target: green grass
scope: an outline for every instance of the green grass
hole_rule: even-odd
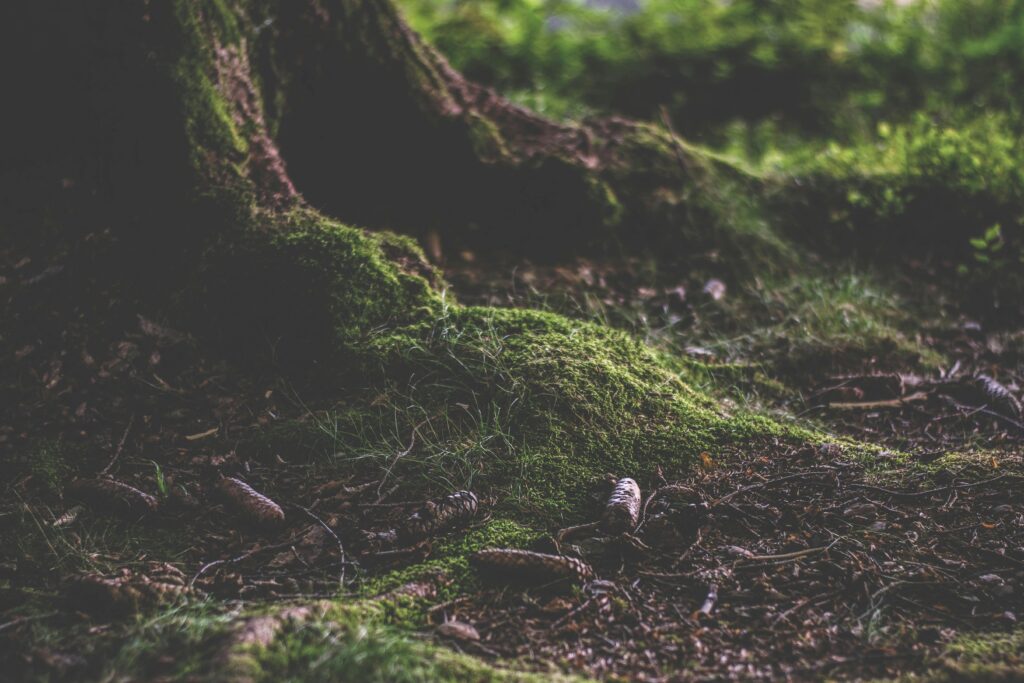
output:
[[[836,275],[808,274],[761,282],[747,288],[746,295],[727,305],[725,333],[709,330],[717,338],[709,346],[726,354],[760,359],[773,374],[782,378],[819,377],[841,370],[884,369],[905,370],[936,367],[943,361],[942,357],[916,340],[912,331],[922,316],[929,315],[925,304],[910,301],[876,278],[852,270]]]
[[[918,680],[938,683],[959,681],[985,683],[1017,681],[1024,677],[1024,631],[1018,628],[1010,631],[978,632],[962,633],[947,645],[942,655],[932,662],[924,674],[914,677],[906,676],[899,679],[909,681]]]

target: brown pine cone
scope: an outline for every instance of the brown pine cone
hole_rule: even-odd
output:
[[[430,501],[406,520],[403,527],[398,530],[398,540],[404,543],[415,542],[442,533],[451,528],[468,522],[478,512],[478,499],[474,493],[467,491],[458,491],[439,501]]]
[[[65,593],[73,608],[91,614],[115,615],[122,616],[138,612],[144,602],[143,594],[122,577],[109,578],[93,574],[72,577],[68,582]]]
[[[490,549],[477,552],[471,558],[471,562],[479,571],[497,574],[516,581],[542,583],[565,580],[581,583],[593,578],[594,574],[590,566],[577,558],[512,549]]]
[[[260,526],[273,527],[284,523],[285,515],[281,507],[268,497],[258,492],[245,482],[233,477],[226,477],[220,481],[219,486],[220,491],[235,510],[249,521]]]
[[[632,478],[624,478],[617,481],[612,493],[608,499],[602,519],[602,529],[608,534],[619,534],[632,532],[637,526],[639,519],[641,500],[641,493],[638,485]]]
[[[193,593],[176,574],[150,577],[143,574],[135,574],[129,569],[122,569],[117,576],[107,577],[96,574],[86,574],[72,577],[66,587],[66,594],[73,608],[95,615],[125,616],[137,613],[147,608],[171,603],[183,596]]]
[[[1022,407],[1020,402],[1007,387],[988,375],[980,374],[975,377],[975,382],[993,409],[1009,417],[1020,418],[1022,414]]]
[[[156,498],[130,485],[111,479],[79,479],[69,484],[68,494],[93,508],[129,517],[136,517],[155,512],[159,506]]]

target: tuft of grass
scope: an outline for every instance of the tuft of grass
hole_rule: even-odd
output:
[[[30,467],[33,476],[50,491],[58,491],[61,487],[71,468],[66,450],[62,442],[58,439],[46,439],[38,442],[35,448]]]
[[[169,494],[169,490],[167,482],[160,465],[154,461],[151,461],[154,467],[154,479],[158,494],[162,499],[166,499]]]
[[[728,321],[717,330],[712,328],[711,334],[718,337],[710,345],[725,355],[744,355],[762,359],[776,376],[800,378],[847,370],[935,368],[943,363],[942,356],[920,343],[910,332],[917,308],[873,276],[853,272],[829,276],[812,273],[761,283],[749,288],[745,296],[728,305],[724,315]]]
[[[210,676],[218,647],[239,615],[239,610],[211,600],[191,600],[167,608],[150,617],[141,617],[116,629],[117,634],[105,644],[111,652],[99,680],[135,680],[159,677],[166,677],[179,679],[194,676],[204,679]]]

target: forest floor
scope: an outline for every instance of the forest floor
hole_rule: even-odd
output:
[[[527,542],[532,549],[579,556],[594,566],[598,579],[579,586],[522,587],[467,579],[458,544],[524,537],[524,531],[490,521],[491,498],[465,527],[392,550],[371,541],[373,531],[390,529],[425,502],[385,474],[331,477],[336,425],[316,396],[299,394],[272,370],[255,374],[219,360],[184,330],[171,329],[109,293],[109,312],[100,328],[87,315],[41,314],[3,336],[4,421],[0,428],[3,461],[23,465],[0,504],[0,667],[16,679],[202,677],[223,663],[242,611],[256,604],[267,614],[347,594],[356,605],[380,593],[414,596],[396,600],[383,621],[494,665],[471,676],[500,678],[521,670],[617,679],[887,679],[915,671],[933,678],[1024,677],[1018,619],[1024,616],[1024,507],[1018,494],[1023,478],[1019,335],[987,329],[946,302],[918,292],[918,303],[933,299],[925,321],[900,313],[909,300],[863,276],[840,275],[734,293],[714,279],[668,280],[643,263],[508,264],[462,258],[444,272],[463,303],[540,307],[621,327],[690,358],[716,398],[834,435],[834,441],[797,448],[780,443],[702,454],[698,468],[642,481],[643,513],[633,536],[609,537],[589,528],[560,536],[561,519]],[[81,505],[60,493],[72,459],[80,472],[108,475],[159,498],[161,515],[99,514],[103,500]],[[213,492],[225,472],[251,481],[282,506],[288,522],[272,530],[236,522]],[[19,287],[7,301],[9,319],[24,292],[62,277],[59,266],[6,252],[0,270],[0,286]],[[291,645],[271,675],[311,679],[322,658]],[[135,593],[84,590],[73,579],[86,573],[108,577],[107,587],[134,587]],[[610,484],[585,481],[597,520]],[[314,629],[302,647],[345,639],[337,631]],[[980,373],[995,379],[1010,397],[977,382]],[[276,424],[289,426],[267,444],[265,433]],[[273,458],[248,457],[270,447]]]

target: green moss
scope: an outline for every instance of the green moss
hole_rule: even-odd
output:
[[[287,230],[273,236],[270,245],[277,252],[273,257],[306,273],[305,291],[292,292],[302,301],[317,303],[331,319],[335,339],[343,343],[362,338],[369,331],[383,324],[424,315],[437,305],[423,277],[400,270],[394,260],[385,257],[383,239],[363,231],[321,219],[312,213],[296,211],[285,225]],[[399,246],[399,242],[391,238],[386,244],[391,247]],[[300,277],[283,281],[301,282]]]
[[[409,633],[388,625],[380,608],[366,602],[350,607],[332,609],[322,618],[289,630],[267,647],[252,652],[254,680],[269,680],[335,681],[340,680],[393,682],[446,681],[541,681],[549,678],[503,669],[414,638]]]
[[[219,41],[223,44],[237,45],[241,43],[243,37],[241,28],[234,12],[229,5],[229,0],[212,0],[208,3],[209,11],[208,16],[217,31]]]
[[[470,143],[474,152],[479,158],[491,162],[512,160],[512,154],[499,129],[493,121],[472,111],[467,118],[468,132]]]
[[[235,125],[230,112],[230,106],[218,91],[213,80],[215,70],[211,46],[203,34],[203,26],[194,3],[182,0],[175,3],[175,13],[180,32],[180,47],[171,68],[171,76],[176,87],[182,112],[192,167],[198,174],[197,180],[218,178],[223,182],[225,177],[239,178],[240,174],[234,164],[241,162],[248,152],[248,144]],[[213,3],[213,7],[223,11],[214,13],[222,20],[233,15],[221,3]]]
[[[366,595],[374,595],[386,592],[420,579],[442,576],[439,600],[454,596],[475,585],[475,579],[469,567],[468,557],[477,551],[490,548],[526,548],[542,537],[542,533],[509,519],[495,518],[482,527],[475,529],[464,535],[445,539],[437,543],[430,560],[377,577],[364,584],[360,591]]]
[[[1007,632],[973,633],[961,634],[947,646],[935,666],[918,680],[937,681],[976,681],[980,682],[1019,681],[1024,675],[1024,630],[1017,629]]]
[[[254,330],[273,329],[278,361],[323,372],[326,367],[335,377],[355,364],[356,351],[374,331],[383,327],[433,317],[441,307],[440,296],[430,288],[431,271],[423,265],[422,255],[404,238],[371,233],[326,219],[312,211],[301,209],[282,215],[257,216],[245,232],[230,234],[207,251],[197,280],[209,322],[226,334],[246,335],[232,342],[247,345],[266,341],[252,338]]]
[[[465,406],[466,421],[446,410],[448,433],[462,434],[483,424],[504,437],[503,447],[482,454],[491,459],[470,464],[462,471],[475,482],[511,493],[519,510],[542,514],[549,520],[581,512],[585,486],[609,471],[644,478],[660,466],[670,473],[685,470],[701,452],[767,437],[802,439],[807,435],[756,416],[724,414],[710,398],[692,389],[680,379],[681,368],[623,333],[547,313],[527,310],[449,307],[438,320],[390,329],[369,340],[367,364],[376,362],[382,372],[401,388],[406,402],[424,406],[415,419],[430,421],[440,407]],[[439,462],[428,453],[405,464],[406,472],[438,467]],[[383,417],[393,422],[394,415],[385,410]],[[414,376],[414,385],[402,381]]]

